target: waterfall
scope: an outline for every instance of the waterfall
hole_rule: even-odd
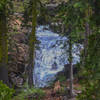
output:
[[[64,65],[67,64],[68,64],[68,55],[67,51],[68,45],[67,46],[68,42],[66,41],[68,41],[67,37],[63,37],[59,35],[56,33],[52,32],[49,28],[49,26],[40,26],[38,27],[37,28],[37,33],[36,31],[37,40],[41,41],[40,42],[40,43],[36,45],[36,49],[35,54],[36,54],[35,59],[34,76],[33,74],[34,83],[35,87],[44,87],[49,85],[50,83],[51,82],[56,79],[56,74],[64,69]],[[73,64],[77,63],[79,60],[80,59],[78,55],[81,53],[79,52],[77,52],[77,55],[75,52],[77,48],[77,46],[73,45],[73,56],[74,54]]]

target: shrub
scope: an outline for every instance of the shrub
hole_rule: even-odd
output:
[[[41,89],[40,88],[36,88],[32,87],[33,88],[28,88],[28,87],[27,83],[21,91],[21,93],[19,93],[16,97],[15,96],[13,100],[29,100],[27,99],[32,100],[39,100],[45,96],[45,92]]]
[[[66,81],[66,77],[63,75],[59,75],[61,76],[58,76],[57,80],[61,81],[59,82],[61,83]]]
[[[12,96],[13,96],[14,90],[10,88],[4,84],[2,83],[4,82],[0,81],[0,100],[11,100]]]

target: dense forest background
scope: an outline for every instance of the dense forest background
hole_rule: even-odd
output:
[[[0,100],[100,100],[100,0],[0,0]],[[48,87],[39,88],[35,87],[34,82],[34,71],[36,54],[37,43],[39,46],[40,42],[38,39],[36,34],[37,28],[42,25],[49,25],[51,32],[56,32],[59,36],[66,37],[68,39],[66,44],[61,43],[59,44],[68,45],[68,49],[66,49],[66,53],[68,53],[68,64],[65,64],[62,72],[57,73],[56,78],[53,82],[49,83]],[[73,56],[73,44],[81,45],[80,54],[80,61],[73,65],[74,54]]]

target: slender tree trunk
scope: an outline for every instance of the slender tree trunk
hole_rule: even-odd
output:
[[[37,15],[37,10],[36,12],[37,8],[36,10],[37,4],[37,0],[33,0],[32,13],[32,33],[30,34],[29,45],[29,64],[28,68],[29,66],[28,70],[29,68],[28,73],[28,82],[30,89],[33,85],[33,72],[34,66],[34,62],[35,52],[34,54],[35,50],[35,46],[36,36],[35,35],[36,29]]]
[[[73,97],[73,70],[72,59],[73,61],[72,52],[72,39],[71,32],[71,28],[69,28],[69,59],[70,71],[70,96]]]
[[[85,29],[84,38],[84,49],[85,49],[84,54],[85,58],[87,56],[87,52],[88,42],[88,38],[90,34],[90,30],[89,25],[86,21],[85,25]]]
[[[9,85],[8,74],[7,61],[8,63],[8,54],[7,41],[7,24],[6,19],[5,12],[4,10],[3,14],[0,15],[0,80],[2,80],[5,84]]]
[[[72,54],[72,33],[71,35],[72,31],[72,28],[70,24],[69,29],[69,58],[70,70],[70,96],[73,97],[73,67],[72,63],[73,59]],[[69,1],[72,2],[72,0]]]
[[[84,53],[83,58],[83,62],[82,66],[84,67],[85,66],[86,56],[87,58],[87,53],[88,41],[88,22],[87,24],[86,22],[85,27],[84,40]]]
[[[84,40],[84,49],[83,62],[82,66],[85,66],[86,60],[86,58],[88,55],[87,51],[88,47],[88,38],[91,34],[90,26],[88,22],[89,21],[85,22],[85,27]],[[86,18],[88,19],[90,15],[90,9],[89,6],[86,12]]]

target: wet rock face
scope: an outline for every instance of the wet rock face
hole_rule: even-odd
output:
[[[9,59],[8,64],[8,69],[10,82],[17,87],[21,87],[22,86],[24,81],[23,74],[25,71],[26,63],[28,59],[28,45],[26,45],[26,42],[28,41],[25,40],[26,38],[24,34],[18,34],[17,36],[16,34],[13,38],[15,42],[14,47],[10,48],[13,49],[9,51],[8,56]]]
[[[13,72],[12,72],[9,74],[10,78],[10,82],[16,87],[22,87],[22,86],[24,82],[24,81],[23,77],[22,77],[18,75],[17,77],[17,74]]]
[[[12,15],[10,15],[11,19],[9,19],[8,25],[9,23],[9,28],[8,33],[9,31],[8,44],[8,69],[10,82],[16,86],[19,87],[22,85],[25,79],[23,78],[26,68],[28,60],[28,51],[29,47],[28,44],[29,34],[30,36],[29,30],[25,27],[23,27],[23,20],[24,22],[23,14],[19,13],[15,13]],[[29,23],[30,25],[32,24],[30,23]]]
[[[64,66],[64,70],[63,71],[64,75],[68,78],[70,77],[70,64],[65,64]],[[73,65],[73,74],[75,74],[79,71],[78,70],[76,66],[77,65]]]
[[[52,65],[52,70],[57,70],[57,63],[55,61]]]

